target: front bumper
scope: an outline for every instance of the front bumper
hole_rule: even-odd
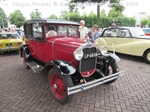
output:
[[[68,95],[74,94],[75,93],[83,91],[94,87],[105,83],[112,80],[116,79],[123,75],[124,75],[125,70],[124,70],[122,71],[121,71],[111,75],[98,79],[88,82],[86,82],[86,83],[71,87],[68,87],[67,89]]]
[[[0,52],[9,51],[15,51],[20,49],[20,47],[11,47],[9,48],[0,48]]]

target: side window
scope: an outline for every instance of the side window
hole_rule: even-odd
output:
[[[119,29],[118,32],[118,36],[121,37],[131,37],[129,30],[125,29]]]
[[[57,27],[54,25],[47,25],[46,28],[46,37],[50,37],[57,36]]]
[[[43,33],[42,24],[40,24],[36,25],[32,24],[32,28],[33,38],[36,39],[42,40],[43,38]]]
[[[115,29],[106,29],[102,35],[102,36],[107,37],[113,37],[117,36],[117,30]]]
[[[31,39],[32,35],[32,24],[25,24],[24,27],[25,31],[24,29],[25,35],[25,37],[28,38],[30,37]]]

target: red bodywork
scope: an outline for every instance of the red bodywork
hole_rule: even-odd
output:
[[[44,35],[45,41],[39,41],[32,39],[26,39],[26,43],[33,57],[45,63],[45,64],[53,60],[63,60],[69,62],[71,62],[73,67],[77,68],[77,62],[74,57],[73,53],[80,45],[86,43],[78,38],[80,37],[78,36],[71,36],[67,35],[63,36],[58,36],[46,37],[46,29],[44,24]],[[81,73],[82,76],[87,77],[91,75],[95,70],[91,70],[86,72]],[[78,34],[79,36],[79,33]]]

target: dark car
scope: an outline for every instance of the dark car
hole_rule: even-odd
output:
[[[123,75],[124,71],[120,71],[116,62],[120,60],[117,56],[107,53],[107,49],[104,47],[97,49],[96,45],[92,43],[87,43],[79,39],[79,34],[78,30],[79,24],[75,22],[62,20],[38,19],[30,20],[25,21],[24,25],[25,37],[25,43],[20,50],[20,56],[24,59],[23,61],[26,68],[30,68],[36,73],[48,73],[48,77],[50,89],[52,94],[57,101],[62,104],[66,104],[73,96],[73,94],[78,92],[83,91],[104,83],[109,84],[115,81],[119,77],[117,76]]]

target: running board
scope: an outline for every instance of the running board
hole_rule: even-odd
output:
[[[32,62],[27,62],[27,64],[35,73],[39,73],[43,70],[43,66],[36,64],[38,63]]]

